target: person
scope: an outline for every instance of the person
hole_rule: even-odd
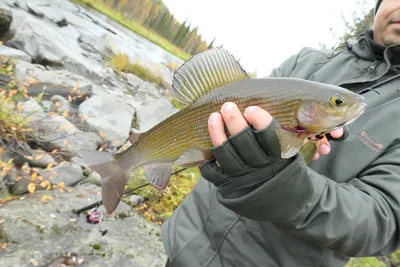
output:
[[[377,2],[373,26],[356,39],[345,42],[343,48],[331,51],[305,48],[287,59],[270,73],[272,77],[293,77],[338,85],[363,95],[369,109],[353,123],[323,137],[321,147],[311,164],[306,165],[300,154],[288,160],[279,158],[279,147],[275,132],[276,122],[267,111],[257,107],[249,107],[242,115],[234,103],[225,103],[221,108],[221,112],[210,114],[209,131],[213,146],[212,151],[219,163],[209,162],[200,167],[201,177],[189,195],[162,226],[161,236],[168,258],[167,267],[201,267],[310,266],[336,267],[345,265],[351,257],[362,257],[390,254],[400,247],[400,120],[399,107],[400,55],[400,0],[385,0]],[[252,166],[252,159],[267,156],[269,162],[261,166]],[[232,136],[227,140],[223,130],[225,124]]]

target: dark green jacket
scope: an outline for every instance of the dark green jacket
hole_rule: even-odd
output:
[[[349,136],[346,140],[333,142],[331,153],[308,166],[304,165],[300,158],[274,177],[249,194],[237,199],[224,199],[214,185],[201,178],[185,201],[180,205],[173,215],[162,227],[162,239],[172,267],[191,267],[206,266],[213,267],[298,266],[317,267],[343,266],[351,257],[389,254],[400,247],[400,100],[389,103],[388,101],[400,96],[400,78],[398,83],[391,83],[364,94],[369,108],[377,108],[361,117],[349,126]],[[344,49],[335,51],[322,51],[306,47],[272,71],[272,76],[296,77],[343,86],[352,90],[357,90],[400,72],[400,64],[395,60],[400,58],[400,46],[386,49],[384,59],[377,61],[364,37],[359,40],[348,42]]]

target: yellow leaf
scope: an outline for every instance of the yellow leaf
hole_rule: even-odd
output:
[[[35,171],[31,176],[31,181],[35,181],[37,176],[37,174]]]
[[[53,163],[49,163],[46,168],[47,169],[51,169],[51,168],[53,165]]]
[[[44,188],[50,184],[50,182],[48,181],[42,181],[40,184],[40,186]]]
[[[34,158],[35,160],[39,160],[43,158],[45,155],[46,154],[41,154],[39,155]]]
[[[103,139],[104,139],[104,133],[101,131],[100,130],[99,136]]]
[[[7,164],[10,165],[11,165],[14,159],[12,158],[8,160]]]
[[[52,196],[48,195],[43,195],[41,199],[42,202],[45,202],[47,200],[53,200],[54,198]]]
[[[64,182],[60,182],[58,185],[60,189],[66,188],[65,187],[65,183]]]
[[[38,177],[40,181],[43,181],[45,179],[41,176]]]
[[[29,183],[27,188],[30,193],[33,193],[35,191],[36,187],[37,186],[33,183]]]
[[[68,117],[68,112],[66,109],[63,113],[63,117],[65,118]]]

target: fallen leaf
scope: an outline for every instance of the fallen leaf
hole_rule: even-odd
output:
[[[30,193],[33,193],[35,191],[36,187],[37,186],[33,183],[29,183],[27,188]]]

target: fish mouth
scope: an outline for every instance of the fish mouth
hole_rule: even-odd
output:
[[[346,126],[350,124],[360,117],[364,112],[366,108],[367,104],[362,102],[363,103],[356,103],[351,106],[347,113],[353,113],[357,114],[357,115],[350,119],[346,121],[345,121],[334,128],[337,129]]]

